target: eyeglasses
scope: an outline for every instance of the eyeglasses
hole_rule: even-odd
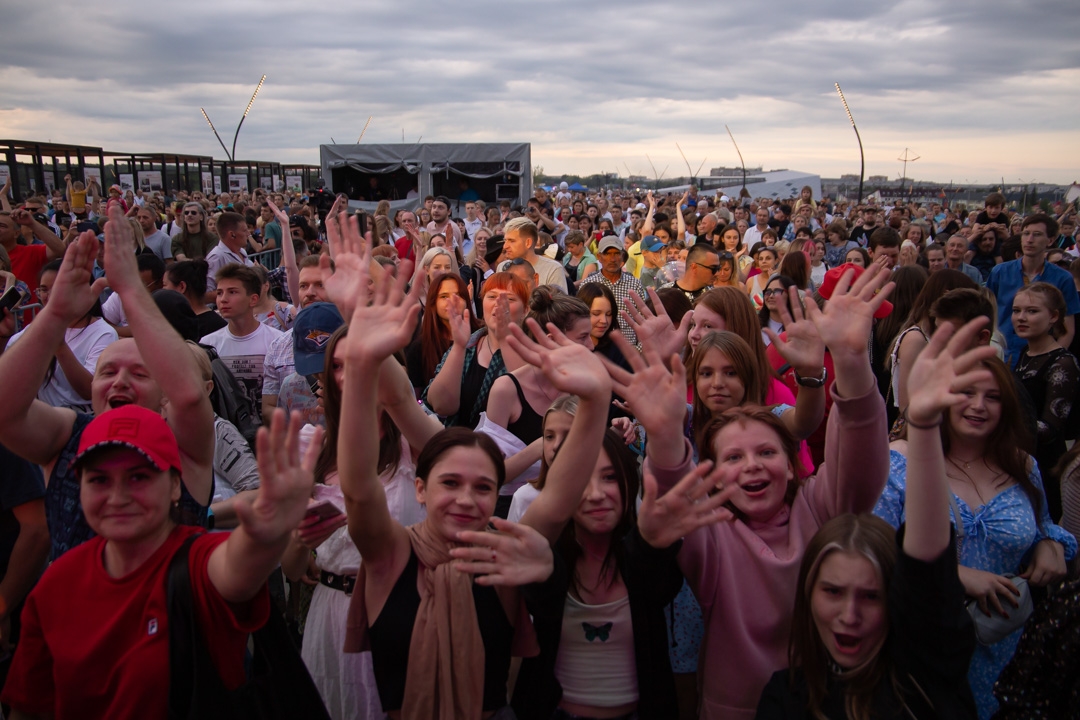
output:
[[[719,272],[720,268],[720,264],[712,265],[705,265],[701,263],[695,262],[693,264],[706,269],[710,271],[714,275]]]
[[[775,288],[771,289],[767,289],[762,292],[762,297],[778,297],[783,295],[787,291],[783,288]]]
[[[50,288],[45,286],[40,286],[36,288],[35,292],[39,298],[43,296],[47,296],[50,292]]]

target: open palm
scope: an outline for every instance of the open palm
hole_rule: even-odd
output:
[[[823,366],[825,345],[814,323],[805,316],[796,287],[788,288],[790,295],[790,306],[794,316],[788,312],[788,303],[778,302],[781,319],[784,326],[786,338],[782,338],[771,329],[765,329],[776,349],[787,362],[800,373],[818,373]]]
[[[353,312],[345,352],[347,358],[378,363],[408,345],[412,338],[420,308],[418,297],[419,291],[419,277],[415,278],[409,293],[403,291],[409,277],[403,272],[398,279],[383,274],[373,279],[372,298],[370,303],[358,303]],[[359,277],[365,276],[368,272],[366,264],[358,272]]]
[[[602,398],[605,402],[609,399],[612,385],[607,371],[597,355],[583,346],[570,340],[552,324],[548,325],[549,334],[544,333],[537,322],[531,318],[526,321],[536,341],[529,337],[517,325],[511,325],[507,344],[528,363],[539,368],[556,389],[564,393],[587,397]]]
[[[814,324],[821,339],[832,352],[846,351],[852,353],[865,352],[872,329],[874,314],[888,296],[895,284],[889,281],[889,271],[874,263],[852,282],[853,270],[847,272],[837,284],[823,312],[813,303],[807,303],[806,314]]]
[[[686,417],[686,375],[682,364],[676,356],[665,359],[651,349],[642,355],[617,330],[610,335],[634,371],[629,372],[609,361],[605,361],[615,392],[625,400],[632,413],[643,426],[648,434],[660,434],[671,428],[678,428],[680,433]]]
[[[989,320],[984,317],[978,317],[957,330],[949,323],[942,323],[912,365],[908,381],[909,393],[907,416],[914,423],[922,425],[932,424],[949,407],[965,400],[961,391],[977,382],[991,377],[990,371],[981,365],[982,361],[995,356],[995,350],[989,346],[982,346],[970,349],[973,339]]]

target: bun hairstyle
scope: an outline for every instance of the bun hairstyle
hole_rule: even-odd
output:
[[[193,297],[204,297],[207,291],[207,277],[209,269],[208,263],[204,259],[179,261],[166,268],[170,283],[177,286],[182,282],[186,285],[187,294]]]
[[[542,285],[533,290],[529,299],[529,311],[528,316],[534,319],[542,329],[546,329],[548,323],[554,324],[556,328],[564,332],[569,330],[577,320],[590,318],[590,308],[581,300],[566,294],[552,286]]]

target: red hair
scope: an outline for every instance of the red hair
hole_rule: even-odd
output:
[[[529,300],[531,292],[527,282],[508,272],[496,272],[485,282],[482,291],[482,296],[493,290],[505,290],[517,295],[525,307],[529,307]]]

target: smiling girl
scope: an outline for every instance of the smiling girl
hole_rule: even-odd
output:
[[[702,608],[705,624],[701,677],[715,679],[703,685],[701,718],[752,718],[761,692],[772,673],[785,666],[795,586],[804,547],[825,521],[844,512],[865,512],[872,508],[886,480],[888,458],[884,408],[865,351],[875,311],[892,289],[880,267],[864,273],[849,287],[853,273],[845,273],[824,310],[807,303],[807,346],[811,332],[823,346],[812,353],[819,364],[825,346],[830,347],[837,373],[831,390],[835,403],[829,422],[825,463],[814,476],[801,482],[796,441],[782,420],[765,408],[745,407],[727,410],[702,429],[702,460],[715,462],[720,482],[730,491],[730,521],[688,533],[677,560]],[[670,490],[694,466],[689,444],[679,436],[683,416],[679,401],[686,385],[682,365],[673,361],[669,369],[659,354],[650,349],[644,356],[629,356],[634,374],[611,370],[616,391],[628,399],[632,411],[649,435],[646,471],[654,474],[662,491]],[[643,539],[656,547],[667,547],[683,533],[674,535],[641,525]],[[820,363],[814,371],[801,360],[796,364],[804,378],[820,376]],[[789,326],[789,345],[797,333]]]
[[[1058,288],[1046,282],[1035,282],[1017,292],[1012,305],[1012,323],[1016,335],[1027,342],[1014,371],[1031,397],[1037,412],[1037,444],[1035,457],[1045,482],[1051,517],[1057,520],[1061,518],[1061,496],[1059,483],[1052,471],[1066,451],[1066,425],[1080,389],[1080,369],[1074,356],[1056,341],[1065,331],[1066,306],[1064,297]]]

